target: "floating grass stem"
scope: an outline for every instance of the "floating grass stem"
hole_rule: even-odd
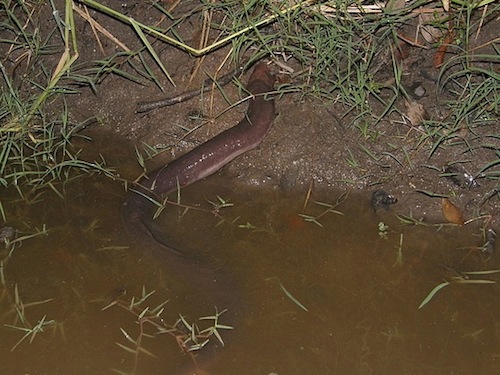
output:
[[[320,223],[319,219],[328,214],[331,213],[339,215],[344,215],[343,213],[335,209],[338,206],[346,199],[348,194],[344,192],[337,200],[334,204],[331,204],[323,202],[315,201],[314,203],[318,206],[325,208],[320,214],[314,216],[305,214],[300,214],[298,215],[304,219],[304,221],[313,223],[321,227],[324,226]]]
[[[5,326],[18,330],[25,333],[21,339],[12,347],[11,352],[15,350],[23,341],[29,337],[29,343],[31,344],[38,333],[42,333],[47,326],[52,326],[56,323],[55,320],[46,320],[46,315],[44,315],[37,324],[32,327],[24,327],[5,324]]]
[[[128,301],[122,299],[124,293],[103,308],[103,311],[117,306],[125,309],[133,315],[139,327],[137,337],[121,327],[120,330],[126,341],[125,345],[121,343],[115,343],[121,348],[134,356],[134,363],[133,370],[137,369],[140,353],[145,354],[152,357],[156,357],[155,354],[145,349],[143,343],[143,339],[156,339],[165,334],[172,337],[177,343],[182,351],[189,354],[201,350],[214,338],[224,346],[222,330],[232,330],[233,327],[222,323],[221,318],[226,310],[220,311],[216,308],[214,314],[209,316],[204,316],[197,319],[197,323],[191,323],[184,315],[180,315],[173,325],[167,324],[162,316],[168,301],[165,301],[153,307],[149,305],[150,299],[155,293],[153,290],[148,292],[144,286],[140,297],[133,297]],[[126,373],[119,370],[115,371],[119,373]],[[204,326],[200,329],[199,324]],[[207,321],[208,325],[203,323]]]
[[[274,280],[277,281],[281,289],[290,300],[304,311],[308,312],[308,309],[298,300],[288,291],[277,277],[274,277],[266,279],[266,281]]]
[[[471,284],[475,285],[492,284],[497,282],[492,280],[478,279],[469,279],[468,276],[480,275],[490,275],[500,273],[500,270],[485,270],[483,271],[477,271],[459,272],[466,277],[456,277],[449,281],[446,281],[434,287],[431,291],[424,299],[419,306],[418,309],[422,308],[426,305],[435,297],[438,292],[446,287],[451,285],[466,284],[470,285]]]

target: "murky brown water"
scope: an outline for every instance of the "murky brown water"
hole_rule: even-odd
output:
[[[392,212],[375,214],[369,205],[369,197],[352,193],[336,209],[344,214],[326,213],[318,219],[322,226],[304,222],[297,214],[321,215],[326,207],[312,203],[302,211],[304,196],[227,186],[228,181],[216,176],[184,190],[182,202],[211,210],[206,200],[229,199],[234,206],[222,209],[217,216],[209,212],[171,207],[159,223],[175,242],[191,249],[201,249],[225,272],[237,277],[240,286],[235,289],[246,306],[232,332],[221,332],[227,343],[211,369],[213,374],[286,375],[305,374],[495,374],[500,371],[499,318],[500,308],[499,285],[455,285],[443,288],[428,305],[419,310],[418,306],[434,286],[456,275],[452,271],[492,270],[500,268],[497,253],[487,262],[472,248],[481,244],[478,228],[402,226]],[[141,352],[137,357],[117,344],[134,347],[121,332],[120,327],[136,340],[140,332],[137,316],[117,305],[102,311],[121,291],[126,291],[123,301],[140,296],[143,290],[156,292],[140,306],[152,308],[169,299],[162,316],[166,322],[174,322],[180,312],[191,320],[214,312],[196,303],[207,291],[190,289],[189,280],[178,280],[167,272],[168,268],[157,255],[132,244],[121,225],[120,206],[124,196],[123,187],[102,177],[81,179],[65,187],[67,199],[63,200],[48,192],[41,201],[29,205],[19,202],[5,205],[10,225],[27,232],[46,225],[50,230],[48,235],[23,241],[3,267],[7,285],[1,287],[0,324],[2,374],[109,374],[114,369],[126,373],[147,374],[172,374],[172,370],[191,359],[182,354],[175,340],[166,334],[142,338],[142,347],[155,357]],[[25,333],[5,325],[24,326],[15,310],[15,286],[24,306],[26,326],[34,326],[42,319],[56,321],[33,337],[29,336],[15,347]],[[313,196],[313,200],[334,204],[343,192],[332,191],[329,195]],[[387,238],[380,238],[378,225],[381,220],[388,225]],[[471,278],[498,280],[500,275],[484,275]],[[286,295],[285,290],[305,307],[305,311]],[[398,247],[402,237],[402,250],[398,258]]]

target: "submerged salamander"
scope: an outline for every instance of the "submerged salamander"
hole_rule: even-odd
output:
[[[161,242],[150,228],[154,206],[148,197],[158,200],[161,196],[193,183],[216,172],[235,158],[260,144],[268,132],[275,117],[274,100],[264,98],[264,94],[273,90],[274,79],[265,63],[258,63],[249,79],[247,89],[253,96],[249,101],[249,106],[245,116],[237,125],[223,132],[166,165],[154,171],[139,181],[127,195],[122,211],[123,220],[128,231],[140,245],[150,248],[160,254],[169,270],[182,278],[188,279],[190,284],[207,291],[210,301],[220,309],[229,309],[224,315],[224,322],[234,323],[234,319],[238,313],[238,292],[229,276],[215,270],[197,254],[187,254]],[[214,348],[204,348],[200,352],[194,365],[178,370],[178,374],[193,374],[204,368],[212,361]],[[211,346],[216,347],[215,340],[211,340]]]

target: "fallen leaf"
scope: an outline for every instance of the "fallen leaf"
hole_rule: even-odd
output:
[[[420,126],[423,122],[428,116],[424,106],[416,101],[405,101],[406,111],[406,116],[410,122],[413,127]]]
[[[419,14],[418,20],[419,18],[420,33],[425,40],[429,43],[433,43],[441,38],[443,34],[442,30],[440,28],[431,26],[435,24],[435,15],[430,13],[428,14]]]
[[[459,225],[463,225],[465,221],[462,213],[460,209],[452,203],[449,199],[443,197],[442,202],[442,211],[445,218],[449,223],[451,223]]]
[[[406,1],[404,0],[389,0],[386,4],[385,8],[390,11],[400,10],[406,7]]]
[[[437,50],[434,56],[434,60],[433,64],[436,69],[440,68],[443,65],[446,53],[448,52],[448,47],[454,42],[455,36],[454,32],[452,31],[448,31],[440,45]]]

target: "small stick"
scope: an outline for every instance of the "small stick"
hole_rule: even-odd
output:
[[[173,97],[147,102],[140,102],[137,104],[136,113],[144,113],[159,108],[166,106],[170,106],[176,104],[186,101],[210,90],[212,86],[210,84],[214,79],[209,78],[205,80],[202,90],[198,89],[182,93],[182,94]],[[236,77],[243,73],[246,64],[242,64],[232,71],[223,76],[217,81],[217,85],[222,87],[226,85],[232,81]]]

